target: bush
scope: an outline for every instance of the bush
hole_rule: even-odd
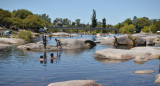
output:
[[[30,31],[20,31],[17,35],[18,38],[21,38],[27,41],[28,42],[32,42],[33,40],[32,36],[32,32]]]

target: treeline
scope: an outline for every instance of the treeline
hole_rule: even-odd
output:
[[[51,18],[46,14],[40,14],[42,15],[36,14],[34,14],[30,11],[23,9],[15,10],[12,12],[10,12],[6,10],[0,9],[0,25],[3,26],[8,27],[6,28],[15,27],[20,29],[37,30],[44,27],[80,27],[91,28],[89,27],[98,28],[120,28],[119,33],[131,33],[140,32],[140,31],[156,33],[158,31],[160,31],[160,19],[150,19],[146,17],[136,18],[138,17],[134,16],[133,19],[129,18],[120,23],[113,25],[107,24],[107,20],[104,18],[101,20],[100,21],[96,19],[96,12],[97,11],[93,10],[93,14],[91,18],[91,24],[88,23],[86,24],[79,22],[82,20],[78,19],[74,20],[76,21],[72,21],[67,18],[57,18],[51,22]]]
[[[37,15],[39,14],[34,14],[30,11],[23,9],[15,10],[12,12],[10,12],[6,10],[0,9],[0,25],[5,27],[8,28],[14,27],[20,29],[35,30],[37,30],[41,28],[46,27],[52,26],[51,19],[50,17],[49,19],[49,16],[45,14]]]

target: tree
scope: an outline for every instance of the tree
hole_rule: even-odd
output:
[[[46,14],[42,14],[40,15],[36,14],[36,16],[42,19],[43,19],[49,23],[51,23],[51,18],[48,17],[50,16]]]
[[[24,21],[22,19],[18,18],[12,18],[13,22],[12,25],[19,28],[23,28],[23,26],[24,26],[22,21]]]
[[[129,24],[127,25],[132,24],[132,20],[129,18],[128,18],[122,23],[127,24]]]
[[[3,19],[7,17],[11,17],[11,13],[10,12],[6,10],[0,9],[0,25],[3,25],[4,25],[3,21]],[[2,23],[3,23],[3,24],[2,24]]]
[[[133,23],[135,23],[137,18],[138,17],[134,16],[132,22]]]
[[[146,26],[150,26],[150,22],[151,23],[149,19],[145,17],[141,18],[136,19],[136,22],[133,24],[135,25],[137,29],[141,31],[141,29],[142,29]]]
[[[54,25],[62,26],[62,18],[56,18],[53,22]]]
[[[101,22],[97,22],[97,24],[96,28],[102,28],[102,23]]]
[[[81,26],[80,25],[80,19],[76,19],[76,21],[75,19],[77,27]]]
[[[102,27],[105,28],[106,28],[106,19],[104,17],[102,20]]]
[[[13,21],[11,17],[5,17],[3,20],[3,25],[5,25],[5,27],[9,28],[11,26],[13,22]]]
[[[66,18],[62,20],[62,25],[64,25],[69,26],[71,22],[72,21],[67,18]]]
[[[72,26],[75,26],[75,22],[72,22]]]
[[[133,24],[127,25],[129,24],[125,24],[121,29],[120,27],[120,33],[124,33],[122,34],[126,33],[124,34],[128,33],[126,34],[131,34],[135,32],[135,30],[136,30],[134,25]]]
[[[32,15],[33,13],[30,11],[23,9],[17,9],[19,10],[14,10],[12,13],[12,17],[16,18],[25,19],[28,15]]]
[[[148,33],[149,32],[157,33],[155,32],[160,31],[160,20],[158,20],[154,21],[150,26],[146,26],[141,30]]]
[[[28,17],[23,20],[25,26],[23,27],[33,29],[39,29],[43,27],[46,27],[45,20],[43,20],[40,18],[39,18],[34,15],[29,15]]]
[[[91,19],[92,21],[91,27],[95,28],[97,25],[96,12],[93,8],[93,14]]]

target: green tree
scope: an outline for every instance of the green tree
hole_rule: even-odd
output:
[[[134,25],[133,24],[127,25],[129,24],[125,24],[121,29],[120,27],[120,33],[127,34],[131,34],[135,32],[135,30],[136,30]]]
[[[0,9],[0,25],[1,25],[5,24],[3,23],[3,19],[7,17],[11,17],[11,13],[10,12],[6,10]]]
[[[106,28],[106,19],[104,17],[102,20],[102,27],[105,28]]]
[[[19,28],[23,28],[24,24],[23,26],[23,20],[19,18],[12,18],[13,22],[12,21],[12,25]]]
[[[100,22],[98,22],[96,28],[102,28],[102,23]]]
[[[136,19],[136,22],[134,24],[138,30],[139,29],[141,32],[141,28],[142,29],[146,26],[150,26],[150,22],[151,23],[149,19],[145,17],[141,18]]]
[[[95,28],[97,25],[96,12],[93,8],[93,14],[91,19],[92,21],[91,27]]]
[[[132,22],[133,23],[135,23],[137,19],[136,15],[135,17],[134,15]]]
[[[23,19],[27,18],[28,15],[32,15],[33,13],[30,11],[23,9],[17,9],[19,10],[14,10],[12,13],[12,17],[17,18]]]
[[[72,22],[72,26],[75,26],[75,22]]]
[[[72,21],[67,18],[66,18],[62,20],[62,25],[65,26],[69,26],[71,22]]]
[[[11,26],[13,22],[13,21],[11,17],[5,17],[3,20],[3,25],[5,25],[5,27],[9,28]]]
[[[127,24],[129,24],[127,25],[132,24],[132,20],[129,18],[127,19],[122,23]]]
[[[80,25],[80,19],[76,19],[76,21],[75,19],[77,27],[81,26]]]
[[[40,29],[41,27],[45,27],[46,26],[45,21],[46,20],[42,20],[42,19],[37,17],[34,15],[29,15],[28,17],[23,20],[25,27],[24,25],[25,28],[36,29]]]
[[[48,27],[52,26],[51,22],[51,18],[48,17],[50,16],[46,14],[42,14],[40,15],[36,14],[35,16],[36,16],[42,19],[43,20],[45,20],[46,27]]]
[[[151,32],[151,27],[153,26],[145,26],[142,30],[141,28],[142,31],[147,33]]]

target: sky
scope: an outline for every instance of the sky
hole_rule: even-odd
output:
[[[81,21],[81,23],[86,23],[84,24],[90,23],[91,25],[91,17],[93,13],[93,9],[97,10],[96,11],[97,19],[98,21],[102,21],[103,18],[106,18],[106,23],[109,24],[114,25],[120,22],[122,22],[126,19],[129,18],[133,19],[134,16],[137,16],[138,18],[143,17],[147,17],[150,19],[160,19],[160,0],[0,0],[0,8],[5,10],[9,10],[11,13],[13,10],[22,9],[26,9],[34,13],[35,14],[42,14],[44,13],[48,15],[52,20],[52,21],[56,18],[67,18],[71,20],[72,22],[76,20],[76,19],[80,19]]]

